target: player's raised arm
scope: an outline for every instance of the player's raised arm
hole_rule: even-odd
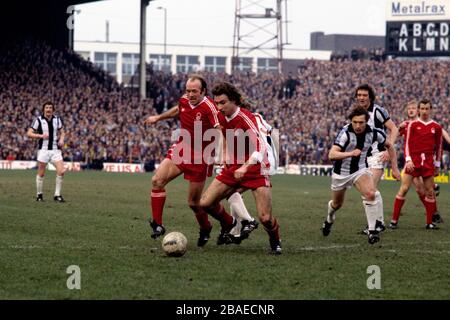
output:
[[[179,109],[178,104],[167,111],[159,115],[157,115],[149,116],[149,117],[145,119],[144,123],[147,124],[154,124],[162,120],[164,120],[177,117],[179,114]]]

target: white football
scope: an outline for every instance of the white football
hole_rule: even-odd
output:
[[[162,247],[166,255],[173,257],[180,257],[184,255],[187,249],[187,239],[183,233],[179,232],[169,232],[163,239],[162,243]]]

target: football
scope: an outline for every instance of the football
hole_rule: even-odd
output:
[[[176,257],[180,257],[184,255],[187,249],[187,239],[183,233],[179,232],[169,232],[163,239],[162,243],[162,247],[167,256]]]

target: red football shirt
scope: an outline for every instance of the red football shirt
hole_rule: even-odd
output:
[[[182,131],[177,143],[182,143],[183,149],[184,151],[190,150],[192,163],[198,164],[203,163],[203,151],[207,145],[211,144],[211,141],[204,141],[204,135],[207,130],[219,127],[220,123],[220,115],[218,110],[213,101],[209,97],[205,97],[200,103],[194,106],[186,98],[182,97],[178,102],[180,123]]]
[[[404,124],[406,125],[399,129],[399,136],[403,136],[404,140],[403,146],[403,150],[404,154],[406,154],[406,150],[405,152],[406,146],[407,130],[409,125],[411,121],[415,121],[413,120],[406,120],[402,123],[406,123]]]
[[[430,157],[429,156],[435,155],[435,161],[440,161],[442,154],[442,128],[439,124],[432,120],[425,122],[419,119],[410,122],[407,128],[405,147],[405,156],[411,158],[423,155]]]
[[[402,123],[405,123],[405,127],[404,125],[403,127],[399,129],[399,136],[403,136],[406,142],[406,137],[407,129],[411,121],[415,121],[413,120],[406,120]]]
[[[238,107],[235,113],[229,117],[226,117],[225,131],[225,135],[227,151],[227,155],[226,164],[227,168],[233,171],[236,170],[249,160],[252,154],[257,158],[258,163],[250,167],[247,173],[250,174],[260,174],[261,170],[261,162],[267,169],[269,166],[267,153],[264,149],[265,145],[259,132],[257,122],[255,116],[249,111],[247,109]]]

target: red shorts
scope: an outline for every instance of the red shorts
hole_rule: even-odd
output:
[[[227,169],[223,169],[221,173],[216,177],[216,179],[229,186],[237,189],[242,188],[254,190],[260,187],[272,187],[270,180],[268,175],[264,176],[259,174],[247,175],[247,174],[239,181],[234,178],[234,170]]]
[[[178,163],[174,164],[182,171],[184,175],[184,179],[193,182],[201,182],[205,181],[207,177],[211,177],[213,170],[213,164],[209,165],[204,163],[202,164],[194,164]],[[173,144],[169,150],[166,158],[172,160],[173,150],[176,144]]]
[[[427,155],[423,154],[425,155],[415,155],[411,156],[414,166],[414,170],[411,172],[407,172],[405,169],[405,173],[414,177],[427,177],[434,176],[435,169],[433,155]]]

